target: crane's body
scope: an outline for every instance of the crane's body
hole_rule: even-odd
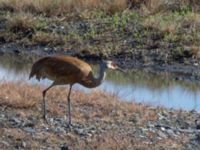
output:
[[[49,56],[40,59],[33,64],[29,78],[29,79],[33,77],[34,76],[36,76],[36,79],[40,80],[41,79],[47,78],[53,81],[53,82],[48,88],[43,91],[43,104],[44,114],[43,116],[46,121],[46,111],[45,96],[47,91],[51,88],[56,85],[60,85],[69,84],[70,86],[69,92],[68,95],[68,107],[69,125],[71,125],[71,114],[70,110],[71,108],[70,103],[70,99],[71,89],[73,85],[73,84],[78,83],[86,87],[91,88],[95,87],[101,84],[101,83],[105,77],[105,71],[107,68],[116,69],[123,71],[117,65],[111,61],[103,61],[100,66],[100,70],[99,77],[95,78],[93,75],[91,66],[87,63],[77,58],[69,56]]]
[[[84,82],[89,82],[89,79],[93,79],[92,69],[90,66],[90,65],[83,61],[74,57],[68,56],[56,56],[52,57],[45,57],[41,59],[34,63],[32,70],[30,74],[30,78],[34,76],[35,75],[38,80],[42,79],[47,78],[55,82],[56,82],[57,85],[68,84],[80,83],[80,84]]]

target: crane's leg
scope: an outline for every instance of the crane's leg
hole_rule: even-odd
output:
[[[53,83],[41,93],[43,93],[43,118],[46,122],[47,121],[46,116],[46,103],[45,99],[46,93],[49,89],[56,85],[53,81]]]
[[[69,126],[71,126],[71,106],[70,97],[72,86],[71,84],[70,86],[68,96],[68,116]]]

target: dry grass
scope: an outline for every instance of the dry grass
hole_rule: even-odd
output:
[[[200,21],[200,17],[199,15],[195,13],[190,12],[183,15],[177,14],[179,13],[167,14],[165,15],[159,14],[152,16],[147,17],[143,22],[143,25],[148,28],[154,28],[154,29],[162,31],[168,33],[174,33],[179,32],[179,28],[180,29],[188,31],[195,32],[200,29],[200,24],[199,19]]]
[[[124,135],[125,136],[120,135],[116,132],[110,132],[106,134],[105,134],[103,138],[101,137],[95,138],[95,141],[91,142],[91,149],[95,149],[100,150],[104,149],[105,150],[128,150],[133,148],[134,146],[134,149],[141,149],[150,150],[152,149],[152,145],[149,141],[145,140],[142,141],[137,139],[136,137],[128,138]],[[179,145],[174,141],[170,139],[166,139],[166,140],[159,141],[159,143],[160,144],[156,143],[153,149],[166,149],[166,147],[169,149],[180,149],[183,147]]]
[[[27,134],[23,131],[21,129],[13,128],[4,128],[3,132],[5,132],[1,134],[5,134],[10,137],[13,141],[18,140],[24,139],[27,138]]]
[[[0,85],[1,92],[0,93],[0,105],[4,105],[9,107],[18,108],[28,108],[36,106],[36,104],[38,101],[39,94],[38,92],[34,92],[35,90],[30,86],[26,85],[26,88],[24,83],[20,83],[20,82],[16,84],[13,84],[9,82],[4,82],[2,81]],[[39,89],[39,87],[34,87],[37,88]],[[31,93],[33,94],[30,94]]]
[[[85,10],[102,10],[111,14],[123,11],[129,8],[142,8],[143,11],[143,7],[147,8],[150,13],[164,12],[170,10],[174,10],[179,9],[183,6],[187,6],[192,5],[195,11],[196,10],[197,10],[196,4],[199,3],[198,0],[179,0],[175,1],[163,0],[111,0],[113,1],[107,0],[55,0],[22,0],[1,0],[0,3],[0,9],[5,11],[16,12],[29,12],[35,14],[43,14],[47,16],[59,16],[68,13],[75,12],[79,12]]]
[[[146,19],[143,21],[143,25],[148,28],[151,28],[165,32],[169,32],[172,33],[176,31],[178,26],[180,26],[180,22],[173,19],[169,20],[168,18],[169,21],[163,21],[164,19],[163,20],[164,16],[162,15],[158,15],[160,14],[152,16],[151,16]]]
[[[47,26],[47,22],[42,21],[35,17],[31,14],[29,13],[21,12],[14,15],[9,15],[4,18],[5,20],[5,28],[6,32],[1,32],[0,37],[4,38],[6,41],[7,42],[15,41],[20,40],[24,41],[25,39],[24,44],[29,44],[27,43],[31,42],[31,44],[37,44],[43,46],[63,45],[64,45],[64,40],[62,36],[57,33],[51,32],[53,31],[45,32],[41,31],[42,28],[44,30]]]
[[[111,131],[106,133],[102,136],[96,136],[93,140],[88,143],[88,145],[84,144],[82,144],[82,147],[86,149],[88,149],[88,148],[92,150],[92,149],[101,150],[121,150],[138,149],[149,149],[147,142],[145,145],[145,141],[140,141],[133,137],[131,138],[127,138],[127,136],[120,135],[115,131]]]
[[[111,131],[108,131],[102,135],[96,135],[91,139],[86,142],[84,141],[77,140],[78,137],[71,136],[71,138],[67,140],[73,141],[71,140],[77,141],[79,142],[74,142],[73,149],[77,149],[77,150],[81,148],[82,149],[95,150],[93,149],[100,150],[133,150],[131,149],[142,150],[161,149],[165,150],[166,149],[174,150],[173,149],[181,150],[183,147],[183,145],[181,145],[181,141],[178,141],[170,139],[164,139],[160,141],[158,141],[153,144],[151,142],[151,138],[147,139],[141,139],[137,137],[131,136],[133,137],[128,136],[124,133],[123,132],[110,130]],[[154,135],[154,137],[152,137],[152,141],[156,136],[158,135]],[[183,141],[185,142],[183,138]]]
[[[155,110],[151,110],[142,105],[138,105],[134,103],[127,103],[119,101],[115,95],[106,93],[102,91],[97,90],[93,90],[89,93],[84,93],[79,91],[73,90],[71,95],[73,111],[73,119],[79,121],[86,121],[93,118],[100,118],[105,121],[110,121],[110,119],[115,120],[120,119],[118,118],[124,119],[122,118],[130,116],[136,112],[141,118],[141,122],[148,120],[155,120],[157,119]],[[1,92],[0,93],[0,104],[3,105],[14,108],[30,108],[34,107],[41,110],[42,98],[42,90],[46,88],[35,85],[29,85],[25,83],[21,82],[16,83],[6,82],[2,82],[0,85]],[[49,114],[56,116],[60,116],[63,117],[63,115],[67,114],[67,103],[66,96],[69,88],[61,87],[57,86],[48,91],[47,97],[48,109]]]
[[[188,31],[188,29],[194,32],[195,32],[195,29],[200,30],[200,15],[195,13],[190,13],[183,19],[182,23],[182,27],[183,29],[187,29]]]
[[[115,0],[111,1],[107,0],[61,0],[28,0],[30,1],[24,0],[1,0],[0,5],[0,9],[5,10],[7,10],[13,12],[18,12],[22,11],[34,13],[44,14],[48,16],[55,16],[64,14],[70,12],[76,12],[87,9],[99,9],[112,13],[125,10],[128,6],[127,0]]]

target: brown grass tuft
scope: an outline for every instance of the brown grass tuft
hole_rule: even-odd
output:
[[[24,84],[26,83],[22,83],[18,82],[17,84],[14,84],[10,82],[4,82],[0,84],[0,90],[1,88],[0,97],[0,105],[3,105],[14,108],[26,108],[35,107],[38,100],[38,94],[35,90],[31,88],[32,87]],[[38,88],[37,86],[36,88]],[[30,94],[31,93],[33,94]]]
[[[134,103],[127,103],[120,101],[115,95],[106,93],[102,91],[97,90],[93,90],[89,93],[80,92],[73,89],[71,97],[72,103],[72,109],[73,120],[76,120],[77,122],[84,121],[93,120],[93,118],[98,118],[107,122],[123,119],[131,116],[136,113],[141,118],[141,122],[148,120],[155,120],[157,119],[155,110],[150,110],[146,107],[142,105],[138,105]],[[8,107],[17,108],[30,108],[34,107],[40,110],[38,112],[42,110],[42,91],[46,88],[34,85],[29,85],[25,83],[21,82],[14,83],[8,82],[2,82],[0,85],[1,92],[0,93],[0,105],[4,105]],[[47,108],[49,115],[58,116],[62,117],[67,114],[67,95],[68,89],[61,87],[57,86],[48,91],[46,98],[47,104]]]
[[[60,15],[71,12],[77,12],[83,10],[87,10],[98,9],[106,11],[110,13],[113,13],[125,10],[128,6],[128,4],[127,0],[115,0],[111,1],[107,0],[55,0],[28,0],[30,1],[24,0],[2,0],[0,3],[0,9],[3,10],[14,12],[18,12],[22,11],[34,13],[44,14],[47,16],[55,16]]]
[[[103,0],[1,0],[0,3],[0,10],[12,12],[29,12],[33,14],[42,14],[49,17],[52,16],[58,16],[73,12],[78,12],[86,10],[102,10],[108,13],[112,14],[118,12],[124,11],[128,8],[142,8],[142,10],[145,6],[151,14],[154,14],[160,12],[165,12],[169,10],[179,10],[183,5],[183,7],[188,6],[192,6],[194,10],[199,11],[199,7],[197,7],[197,6],[199,2],[198,0],[179,0],[175,1],[157,0]]]
[[[25,132],[20,129],[16,128],[3,128],[3,132],[5,132],[2,134],[5,134],[14,141],[17,140],[21,140],[26,138],[27,136]]]
[[[141,143],[141,140],[140,142],[138,141],[137,143],[137,139],[133,138],[135,137],[129,138],[128,139],[126,135],[120,135],[119,137],[119,133],[118,133],[114,131],[109,131],[111,132],[106,133],[102,136],[98,136],[93,139],[96,139],[89,143],[89,145],[90,149],[95,149],[100,150],[104,149],[105,150],[118,150],[133,149],[148,149],[148,144]],[[144,140],[143,142],[145,142]]]

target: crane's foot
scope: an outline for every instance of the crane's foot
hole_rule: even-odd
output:
[[[46,121],[44,122],[48,124],[48,121],[46,115],[43,115],[43,120]]]
[[[73,126],[71,123],[68,123],[67,126],[67,128],[71,129]]]
[[[68,117],[67,116],[63,117],[65,118],[67,126],[65,127],[69,128],[73,128],[71,127],[73,126],[71,122],[71,117],[66,118]]]

